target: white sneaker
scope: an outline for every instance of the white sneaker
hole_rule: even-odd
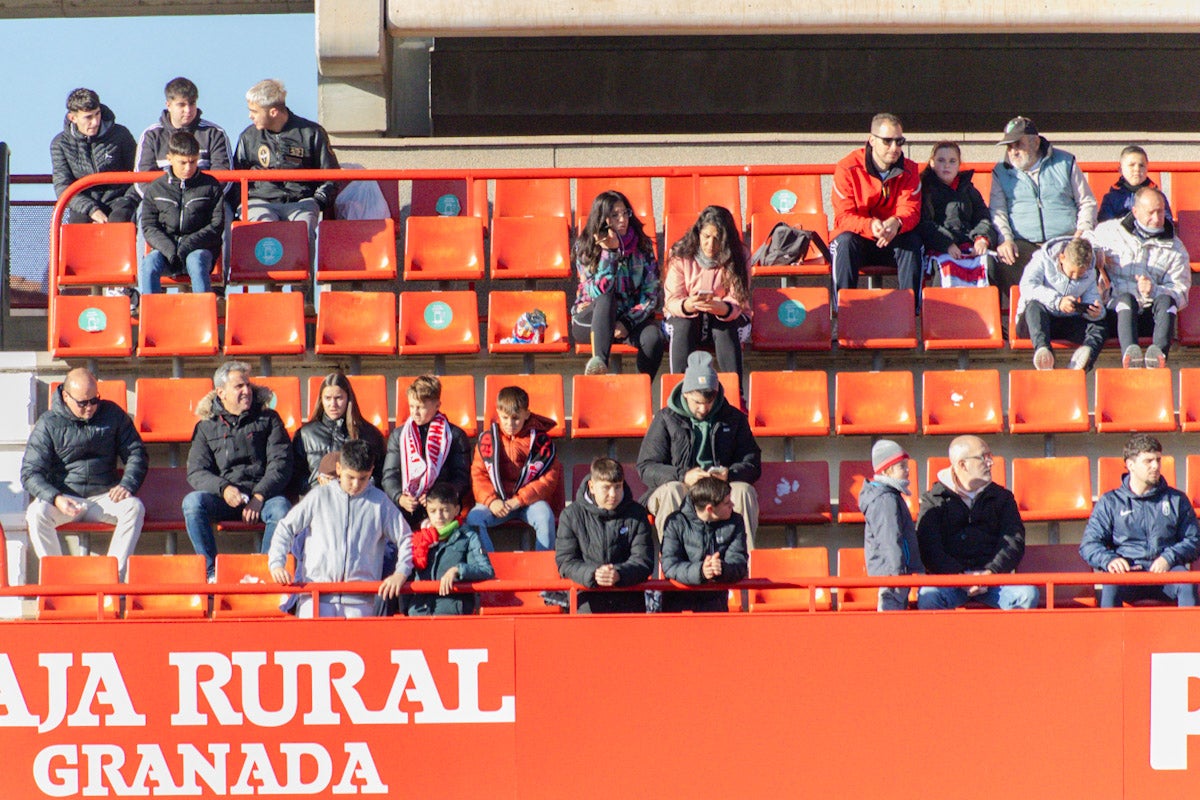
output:
[[[1141,348],[1135,344],[1126,348],[1122,356],[1122,366],[1125,368],[1141,368],[1144,363],[1149,364],[1149,358],[1144,358]]]
[[[1053,369],[1055,361],[1054,355],[1050,348],[1046,347],[1039,347],[1036,351],[1033,357],[1033,364],[1036,370],[1049,370]]]
[[[1073,354],[1070,360],[1069,368],[1076,370],[1085,370],[1091,356],[1091,352],[1089,348],[1085,346],[1080,346]]]

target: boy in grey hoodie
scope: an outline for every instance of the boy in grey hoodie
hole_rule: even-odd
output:
[[[859,503],[865,517],[865,551],[867,574],[873,576],[888,576],[924,573],[914,523],[903,495],[909,495],[909,455],[893,440],[879,440],[872,448],[873,479],[865,484],[860,492]],[[878,610],[905,610],[908,606],[909,587],[881,587],[878,592]]]
[[[1049,240],[1035,253],[1023,272],[1020,282],[1020,297],[1017,310],[1019,335],[1028,335],[1035,349],[1033,364],[1037,370],[1053,369],[1055,358],[1050,346],[1051,339],[1067,339],[1078,345],[1070,360],[1070,369],[1091,369],[1106,339],[1105,323],[1106,312],[1099,288],[1095,254],[1091,241],[1064,236]]]

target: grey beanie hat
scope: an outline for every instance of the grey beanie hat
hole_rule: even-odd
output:
[[[910,457],[901,446],[892,440],[882,439],[874,444],[871,451],[872,466],[875,474],[880,474],[892,466]]]
[[[686,369],[682,383],[682,392],[703,391],[703,392],[718,391],[719,387],[718,375],[713,367],[713,355],[705,351],[696,351],[689,355]]]

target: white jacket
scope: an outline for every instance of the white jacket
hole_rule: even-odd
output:
[[[1188,295],[1192,280],[1189,255],[1183,243],[1175,236],[1173,223],[1169,219],[1162,234],[1144,239],[1134,233],[1134,217],[1130,214],[1121,219],[1112,219],[1100,224],[1094,231],[1086,235],[1092,242],[1095,248],[1104,252],[1107,258],[1106,271],[1112,286],[1105,293],[1106,306],[1115,309],[1117,297],[1126,293],[1133,295],[1141,307],[1149,307],[1156,297],[1165,294],[1173,297],[1177,309],[1182,310],[1188,304]],[[1137,278],[1140,274],[1152,280],[1153,286],[1150,296],[1141,296],[1137,286]]]

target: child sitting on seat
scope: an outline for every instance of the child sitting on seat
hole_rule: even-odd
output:
[[[1145,149],[1136,145],[1129,145],[1122,149],[1119,159],[1120,176],[1103,197],[1098,214],[1098,223],[1111,219],[1121,219],[1132,211],[1136,191],[1144,186],[1159,188],[1148,176],[1148,159]],[[1166,219],[1173,220],[1169,203],[1163,194],[1166,205]]]
[[[988,282],[988,251],[996,245],[997,236],[987,207],[980,192],[972,183],[973,170],[960,171],[961,151],[955,142],[941,141],[934,146],[927,166],[921,175],[922,195],[922,217],[917,229],[926,250],[928,271],[939,273],[941,286],[985,286]]]

